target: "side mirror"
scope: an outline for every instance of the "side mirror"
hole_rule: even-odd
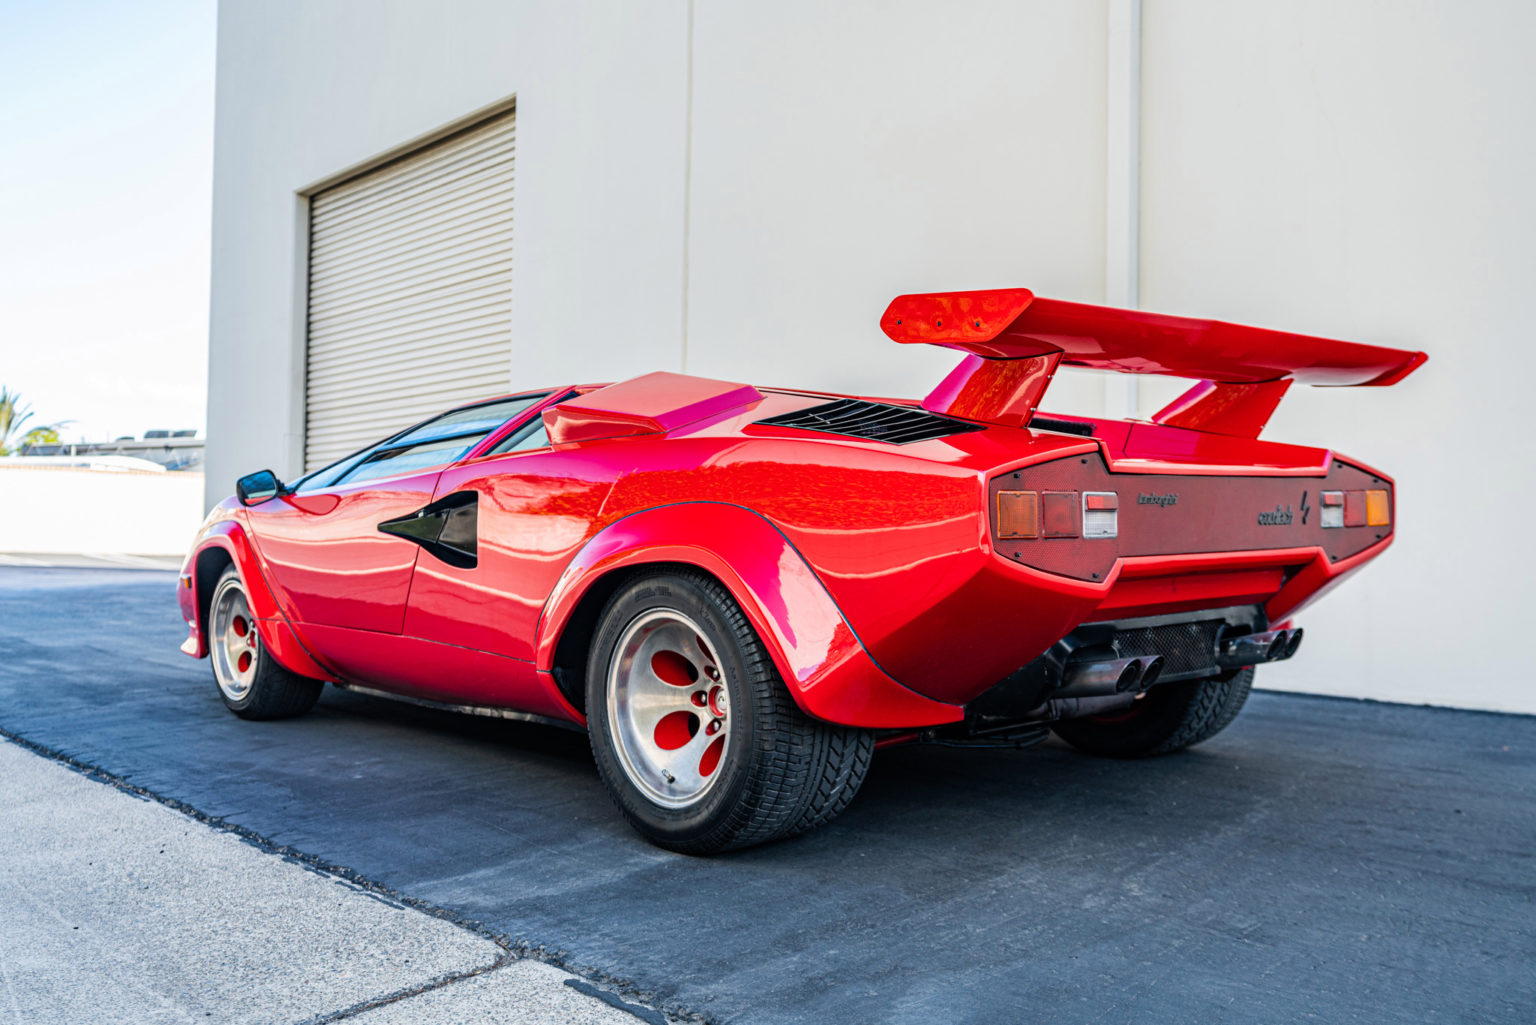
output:
[[[283,491],[283,485],[271,470],[262,470],[239,478],[236,483],[236,496],[243,505],[250,506],[264,502],[280,495]]]

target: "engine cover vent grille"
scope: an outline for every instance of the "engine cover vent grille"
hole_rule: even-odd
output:
[[[758,424],[804,429],[897,444],[904,444],[982,430],[985,426],[931,413],[918,408],[884,404],[855,399],[840,399],[820,405],[760,420]]]

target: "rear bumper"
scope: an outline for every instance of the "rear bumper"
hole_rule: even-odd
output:
[[[972,576],[945,597],[917,614],[906,629],[883,640],[874,654],[882,668],[908,687],[934,700],[964,705],[1031,662],[1082,625],[1160,616],[1198,619],[1201,612],[1239,607],[1258,608],[1269,624],[1288,619],[1387,548],[1391,535],[1356,555],[1336,560],[1318,547],[1127,558],[1117,562],[1104,581],[1087,581],[1056,575],[990,556],[976,564]]]
[[[1315,599],[1320,589],[1328,588],[1384,551],[1393,542],[1390,534],[1368,548],[1347,558],[1336,558],[1318,547],[1151,557],[1122,560],[1113,571],[1093,612],[1084,620],[1090,622],[1253,604],[1261,605],[1271,623],[1287,617]]]

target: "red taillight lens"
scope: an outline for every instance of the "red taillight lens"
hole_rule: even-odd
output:
[[[1042,536],[1049,538],[1074,538],[1080,535],[1080,527],[1077,496],[1077,492],[1044,492],[1042,496],[1042,517],[1043,523]]]
[[[1366,509],[1366,497],[1364,491],[1345,491],[1344,496],[1344,504],[1343,521],[1345,527],[1357,527],[1366,525],[1367,520]]]

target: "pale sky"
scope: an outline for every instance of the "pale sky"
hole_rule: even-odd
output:
[[[36,422],[76,421],[61,432],[66,440],[97,440],[159,428],[204,428],[216,8],[213,0],[0,0],[0,381],[32,405]]]

